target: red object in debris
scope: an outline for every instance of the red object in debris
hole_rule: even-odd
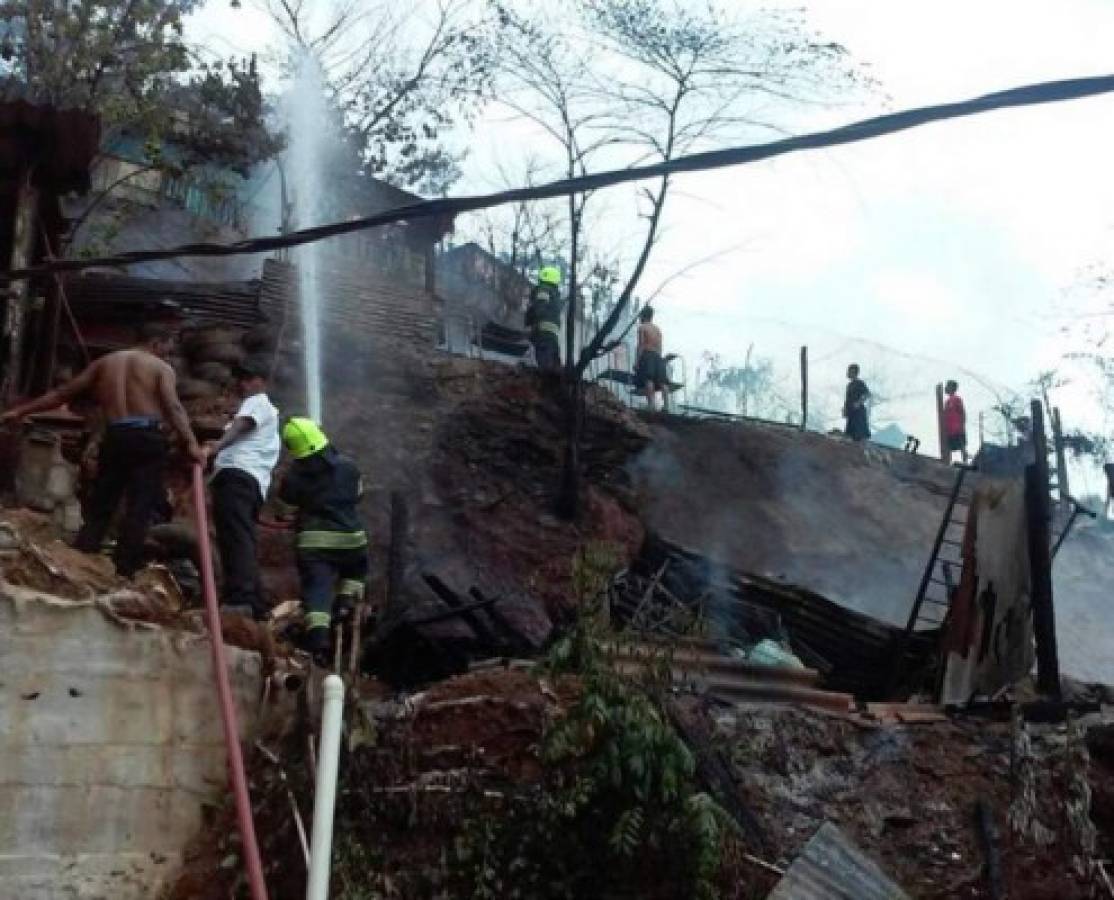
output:
[[[209,627],[214,669],[230,770],[249,883],[253,900],[267,900],[267,893],[252,816],[251,805],[226,660],[214,579],[202,473],[201,466],[194,464],[193,469],[193,491],[198,539],[201,581]]]

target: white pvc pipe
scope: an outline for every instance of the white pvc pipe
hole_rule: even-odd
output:
[[[344,683],[337,674],[330,674],[324,679],[322,722],[317,764],[310,859],[306,896],[307,900],[327,900],[329,884],[331,849],[343,709]]]

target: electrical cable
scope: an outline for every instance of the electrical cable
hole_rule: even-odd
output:
[[[10,281],[53,272],[82,270],[96,266],[116,266],[181,257],[214,257],[267,252],[404,221],[451,216],[520,201],[545,199],[592,191],[625,183],[751,163],[795,152],[855,143],[929,124],[1003,109],[1023,107],[1084,98],[1114,92],[1114,74],[1031,84],[964,100],[891,113],[831,129],[760,144],[696,153],[654,164],[600,172],[531,187],[513,189],[487,194],[422,201],[352,220],[321,225],[279,235],[252,238],[230,243],[193,243],[165,249],[133,251],[98,258],[58,260],[9,271],[1,276]]]

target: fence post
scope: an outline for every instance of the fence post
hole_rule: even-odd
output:
[[[948,449],[946,435],[944,425],[944,392],[943,384],[938,383],[935,388],[936,417],[939,447],[939,455],[941,460],[949,463],[951,455]]]
[[[808,409],[808,350],[807,345],[800,347],[801,400],[801,423],[800,427],[803,432],[807,429]]]

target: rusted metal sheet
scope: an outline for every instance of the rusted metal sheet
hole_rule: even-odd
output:
[[[137,317],[146,315],[178,317],[200,325],[220,324],[247,327],[263,322],[259,299],[260,283],[256,281],[200,283],[104,274],[92,274],[65,279],[65,289],[79,323],[96,322],[135,322]]]
[[[436,328],[434,297],[420,286],[407,284],[404,280],[390,281],[363,265],[352,261],[331,260],[321,273],[322,291],[327,300],[321,308],[325,327],[339,328],[353,336],[366,336],[428,347],[433,347]],[[270,320],[276,322],[297,318],[297,271],[294,266],[275,260],[267,260],[264,266],[260,291],[260,310]]]
[[[944,673],[940,702],[946,705],[965,705],[975,694],[990,695],[1024,677],[1031,670],[1035,657],[1024,485],[1021,480],[986,481],[976,490],[962,552],[970,560],[953,601],[943,645]]]
[[[833,824],[829,822],[823,825],[809,841],[778,884],[768,896],[766,900],[908,900],[908,895],[883,872],[879,866],[866,856]]]

